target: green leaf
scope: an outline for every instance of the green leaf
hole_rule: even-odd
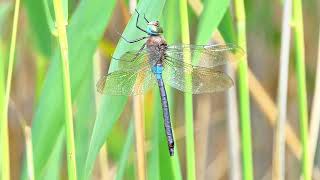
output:
[[[82,0],[74,14],[69,24],[68,29],[69,56],[71,85],[73,98],[77,93],[81,84],[88,72],[91,72],[91,68],[90,64],[94,53],[110,18],[115,4],[115,0],[104,1],[106,0]],[[60,132],[63,127],[64,118],[63,113],[63,104],[62,100],[63,95],[62,90],[60,58],[58,51],[57,50],[54,56],[43,88],[43,92],[40,99],[38,107],[33,120],[32,133],[34,148],[34,155],[36,179],[48,160],[48,156],[51,152]]]
[[[56,33],[56,29],[54,20],[52,19],[55,19],[54,15],[55,15],[54,11],[53,2],[52,0],[43,0],[43,5],[46,17],[47,24],[49,29],[51,33],[51,34],[55,34]],[[64,18],[67,19],[69,18]]]
[[[163,15],[160,23],[163,27],[164,31],[164,36],[168,44],[171,44],[177,42],[179,39],[180,41],[180,33],[181,29],[180,28],[176,28],[180,23],[180,18],[176,18],[179,17],[179,11],[177,11],[178,1],[173,1],[171,0],[166,2],[165,7],[163,11]]]
[[[45,170],[39,179],[53,180],[60,179],[61,170],[62,156],[64,144],[65,141],[64,140],[65,134],[63,130],[62,130],[59,135],[58,138],[57,143],[54,145],[53,150],[50,156],[49,157],[48,162],[45,168],[46,168]]]
[[[214,32],[218,26],[224,15],[230,3],[230,0],[207,0],[205,2],[203,11],[199,19],[198,29],[196,41],[196,44],[207,44],[209,39],[212,35],[212,32]]]
[[[234,28],[232,20],[232,18],[231,14],[230,9],[228,9],[225,14],[218,28],[226,43],[234,43],[236,40]]]
[[[68,16],[69,18],[68,13],[69,13],[68,10],[68,0],[62,0],[63,12],[63,13],[65,17],[64,19],[69,19]]]
[[[160,152],[159,149],[160,137],[160,133],[162,133],[159,128],[163,128],[162,124],[160,123],[164,121],[161,118],[162,116],[161,111],[159,89],[156,87],[154,92],[155,92],[153,96],[154,96],[153,101],[154,99],[153,115],[153,119],[152,117],[153,122],[151,144],[151,151],[149,152],[148,173],[148,179],[160,180],[160,169],[159,164],[160,166],[160,160],[159,156]],[[170,177],[166,176],[168,179],[172,179]]]
[[[100,148],[103,144],[110,133],[111,129],[116,121],[119,117],[122,112],[127,101],[128,97],[118,96],[104,96],[102,99],[102,103],[100,107],[100,111],[98,112],[94,127],[87,158],[86,164],[86,168],[85,172],[86,174],[85,178],[89,178],[96,158]],[[146,0],[141,0],[138,5],[138,10],[141,14],[145,13],[147,18],[151,20],[154,19],[159,19],[163,7],[165,3],[165,0],[156,0],[152,1]],[[142,36],[144,34],[135,27],[137,14],[135,13],[130,20],[124,32],[124,36],[129,40],[136,39]],[[114,57],[120,57],[124,53],[130,50],[134,49],[138,50],[141,46],[141,43],[129,44],[120,39],[120,41],[115,52]],[[112,63],[110,67],[109,72],[116,70],[118,64]],[[140,24],[143,25],[143,19],[142,17]]]
[[[43,0],[25,0],[24,2],[24,6],[26,9],[28,21],[30,23],[31,33],[32,33],[32,37],[35,38],[35,42],[41,54],[48,58],[52,55],[53,47],[53,38],[49,30],[47,23],[44,6],[43,5]]]
[[[129,127],[127,131],[127,135],[126,140],[124,144],[124,146],[122,150],[121,156],[117,168],[118,166],[118,169],[116,175],[116,180],[122,180],[124,175],[125,170],[129,157],[131,148],[133,143],[134,137],[134,132],[133,119],[132,119]]]
[[[75,100],[75,107],[77,107],[77,111],[75,114],[75,141],[76,153],[77,173],[77,177],[82,177],[84,172],[86,157],[89,145],[90,137],[94,122],[95,112],[95,98],[94,100],[95,87],[93,81],[93,65],[91,62],[88,68],[92,68],[88,72],[82,84]]]

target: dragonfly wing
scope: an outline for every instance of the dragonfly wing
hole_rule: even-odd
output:
[[[113,57],[112,59],[118,62],[119,69],[124,70],[133,70],[133,71],[141,69],[141,68],[146,66],[148,63],[148,53],[147,49],[143,49],[140,51],[129,51],[125,53],[119,58]]]
[[[184,92],[188,92],[194,94],[210,93],[225,90],[229,88],[233,85],[233,81],[228,75],[223,72],[214,70],[215,69],[209,68],[199,67],[184,63],[180,61],[176,61],[169,58],[167,58],[165,62],[163,74],[164,81],[174,88]],[[192,86],[186,83],[187,79],[192,81]]]
[[[167,51],[166,52],[167,56],[171,57],[176,60],[179,61],[187,62],[191,62],[191,65],[195,66],[204,67],[214,67],[225,64],[229,61],[237,59],[244,55],[244,52],[242,48],[234,44],[217,44],[213,45],[177,45],[169,46]],[[190,53],[191,56],[184,56],[184,53]]]
[[[137,71],[116,71],[111,73],[104,76],[98,81],[97,85],[97,89],[99,93],[110,95],[121,95],[125,96],[130,95],[138,95],[143,94],[147,91],[152,87],[156,86],[156,80],[153,73],[151,72],[149,68],[144,68]]]

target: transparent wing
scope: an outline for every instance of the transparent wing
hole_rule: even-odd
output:
[[[96,85],[97,87],[98,92],[109,95],[125,95],[123,96],[132,95],[137,95],[142,94],[149,90],[150,88],[155,86],[156,84],[156,80],[153,73],[148,68],[144,68],[138,71],[116,71],[106,75],[101,78]]]
[[[167,52],[166,51],[167,56],[171,57],[179,61],[186,61],[193,62],[190,64],[194,66],[205,67],[210,67],[208,68],[214,67],[225,64],[229,61],[235,60],[240,58],[241,57],[245,54],[242,48],[234,44],[217,44],[213,45],[177,45],[169,46]],[[184,56],[184,53],[188,53],[192,56]]]
[[[143,49],[139,51],[129,51],[125,53],[119,58],[117,58],[113,57],[113,59],[117,61],[119,64],[119,68],[122,70],[138,70],[147,66],[154,65],[157,59],[157,58],[154,58],[156,60],[151,60],[149,59],[150,55],[150,50],[149,50],[146,48]],[[154,53],[152,54],[156,54],[158,53]],[[159,58],[158,56],[158,60]]]
[[[117,63],[118,61],[119,68],[122,70],[137,70],[143,68],[148,65],[148,53],[146,49],[144,49],[140,51],[129,51],[125,53],[119,58],[113,57],[113,61],[114,59]]]
[[[209,93],[226,90],[232,86],[233,82],[231,78],[226,74],[220,71],[217,71],[211,68],[207,68],[195,66],[178,61],[167,56],[164,66],[163,76],[165,83],[166,83],[174,88],[184,92],[188,92],[194,94]],[[185,80],[192,80],[192,85],[190,86]]]

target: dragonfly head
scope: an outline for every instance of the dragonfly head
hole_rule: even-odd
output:
[[[154,35],[155,36],[159,35],[163,33],[162,27],[160,27],[160,25],[159,21],[152,21],[148,23],[147,26],[147,30],[146,30],[150,35]]]

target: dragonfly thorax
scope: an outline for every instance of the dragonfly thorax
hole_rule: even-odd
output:
[[[166,42],[164,38],[161,36],[150,36],[147,41],[146,44],[147,50],[148,48],[149,57],[149,61],[151,62],[155,62],[158,64],[162,64],[163,61],[165,57],[166,52],[168,47]]]
[[[158,36],[150,36],[147,41],[146,43],[147,47],[154,46],[160,47],[161,46],[167,46],[167,44],[164,38],[162,38],[164,37],[160,35]]]

